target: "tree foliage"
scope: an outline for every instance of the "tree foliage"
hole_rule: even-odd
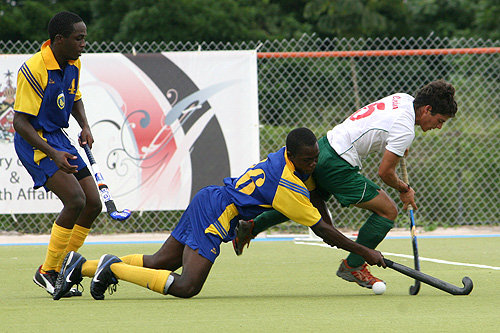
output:
[[[151,41],[234,42],[289,38],[296,38],[304,34],[316,33],[329,37],[412,37],[427,36],[432,33],[438,36],[500,39],[500,3],[496,0],[296,0],[110,0],[0,0],[0,40],[42,41],[47,38],[46,27],[52,15],[62,10],[69,10],[79,14],[87,24],[90,41],[138,42]]]

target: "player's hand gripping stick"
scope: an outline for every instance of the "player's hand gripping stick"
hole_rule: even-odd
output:
[[[92,171],[96,180],[100,194],[103,200],[106,207],[108,213],[110,217],[116,220],[125,220],[130,217],[131,211],[127,209],[122,211],[118,211],[116,207],[108,187],[96,162],[89,146],[86,144],[82,146],[85,151],[91,165]]]

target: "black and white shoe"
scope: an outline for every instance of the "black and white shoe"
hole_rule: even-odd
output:
[[[92,297],[97,300],[104,300],[104,293],[108,288],[110,295],[116,291],[116,285],[118,282],[118,280],[113,273],[110,266],[114,263],[123,262],[117,256],[109,254],[104,254],[100,259],[97,267],[96,272],[92,280],[90,288]]]
[[[77,252],[71,251],[66,256],[64,259],[61,270],[57,278],[53,294],[53,299],[58,300],[70,291],[73,285],[79,285],[83,278],[82,273],[82,265],[87,261],[84,257]]]
[[[58,276],[58,274],[55,270],[51,270],[44,273],[41,272],[42,264],[36,271],[33,280],[35,284],[44,289],[52,296],[53,296],[55,288],[56,281]],[[76,288],[72,288],[61,297],[67,297],[82,296],[82,292]]]

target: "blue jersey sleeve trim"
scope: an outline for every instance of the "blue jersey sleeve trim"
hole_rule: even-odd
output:
[[[310,228],[313,227],[319,223],[322,219],[321,217],[314,225],[310,226]]]
[[[282,178],[281,178],[279,182],[279,185],[284,187],[301,194],[309,198],[309,190],[306,188],[297,184]]]
[[[23,64],[21,68],[21,72],[38,96],[39,96],[42,100],[44,95],[43,90],[39,84],[34,77],[26,64]]]

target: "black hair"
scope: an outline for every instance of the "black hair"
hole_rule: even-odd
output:
[[[438,81],[433,81],[421,88],[417,91],[414,102],[413,102],[415,110],[426,105],[432,105],[431,115],[440,114],[445,115],[450,117],[454,117],[457,111],[457,104],[454,98],[455,88],[451,84],[446,82],[443,80],[436,80]]]
[[[313,132],[307,128],[303,127],[301,128],[297,128],[291,131],[288,135],[286,139],[286,147],[288,152],[293,156],[297,154],[303,146],[313,146],[317,143],[317,139]]]
[[[69,37],[74,30],[74,24],[83,21],[77,14],[67,11],[63,11],[54,15],[51,19],[48,25],[48,32],[50,40],[54,41],[56,35],[59,34],[65,37]]]

